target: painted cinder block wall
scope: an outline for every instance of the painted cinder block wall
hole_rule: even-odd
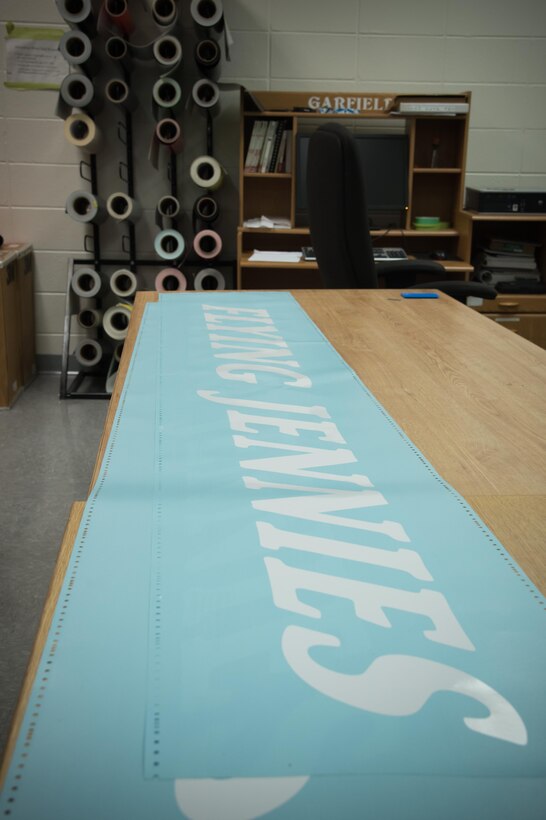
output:
[[[258,89],[422,92],[427,93],[472,91],[472,112],[467,167],[467,184],[494,185],[543,189],[546,185],[546,4],[538,0],[419,0],[384,0],[380,3],[365,0],[223,0],[226,17],[235,41],[230,62],[224,62],[221,79]],[[55,94],[51,92],[19,92],[2,87],[0,93],[0,234],[9,239],[34,243],[36,263],[37,352],[41,356],[61,353],[68,256],[82,254],[82,229],[64,214],[66,194],[79,186],[78,155],[64,140],[62,122],[54,117]],[[238,105],[236,92],[227,92],[216,128],[216,153],[229,172],[229,181],[221,196],[222,229],[229,254],[234,255],[237,217]],[[63,26],[53,0],[1,0],[0,22]],[[140,247],[152,247],[154,198],[165,189],[153,168],[141,165],[141,187],[137,194],[148,208],[139,231]],[[201,140],[189,134],[183,164],[202,152]],[[200,191],[189,184],[182,196],[187,209]],[[105,250],[117,250],[119,233],[109,231]],[[0,38],[1,67],[4,72],[4,38]],[[190,0],[178,0],[184,9]]]

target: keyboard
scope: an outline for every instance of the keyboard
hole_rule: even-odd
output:
[[[390,261],[405,260],[408,258],[404,248],[377,247],[376,249],[374,246],[373,251],[374,261]]]

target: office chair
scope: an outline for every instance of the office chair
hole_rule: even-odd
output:
[[[327,288],[378,288],[378,275],[384,276],[388,287],[405,288],[415,286],[417,274],[445,275],[445,270],[440,263],[430,260],[400,260],[378,263],[374,261],[365,194],[364,176],[354,138],[346,128],[337,123],[328,123],[319,127],[311,136],[308,153],[307,178],[308,209],[311,239],[322,278]],[[495,289],[481,282],[431,281],[420,287],[437,289],[463,302],[471,295],[492,299],[496,297]]]

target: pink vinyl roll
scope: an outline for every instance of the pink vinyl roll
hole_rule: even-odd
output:
[[[174,153],[179,153],[182,149],[183,142],[181,132],[180,125],[173,119],[167,118],[159,121],[156,127],[155,134],[159,142]]]
[[[222,240],[220,236],[216,231],[205,229],[196,234],[193,244],[195,252],[203,259],[212,259],[216,257],[221,253],[222,247]]]
[[[155,289],[159,292],[170,292],[183,291],[187,289],[187,282],[186,278],[182,272],[175,268],[165,268],[156,276],[155,283]]]

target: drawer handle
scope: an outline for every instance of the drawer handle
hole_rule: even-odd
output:
[[[519,306],[519,302],[517,301],[502,301],[498,302],[498,308],[514,309],[514,310],[518,308]]]

